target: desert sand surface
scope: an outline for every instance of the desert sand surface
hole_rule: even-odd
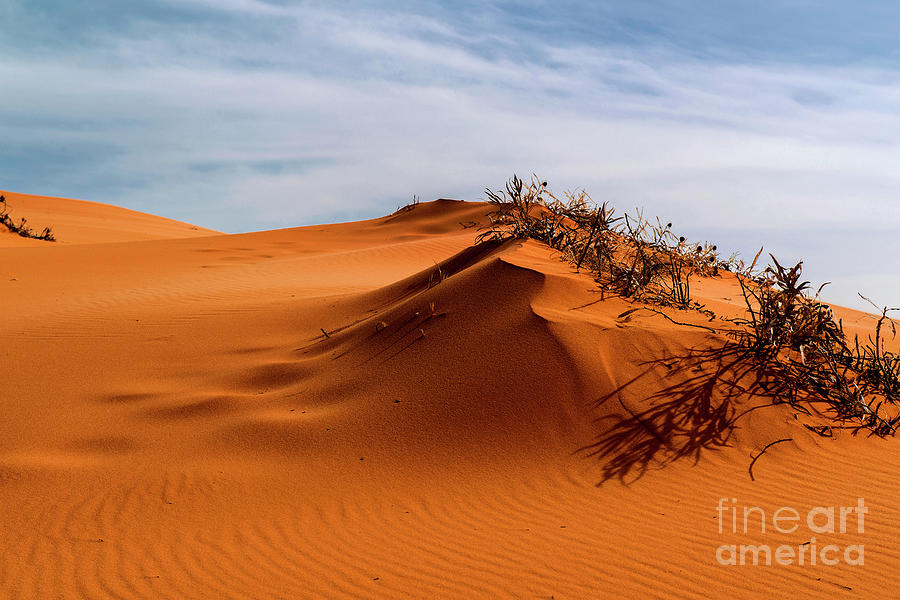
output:
[[[220,232],[157,216],[96,202],[23,194],[0,190],[0,195],[4,196],[10,214],[16,221],[23,216],[36,232],[46,227],[50,226],[61,244],[82,244],[193,237],[216,234]],[[43,246],[43,241],[20,237],[0,227],[0,248],[14,246]]]
[[[880,598],[893,597],[900,563],[900,444],[839,431],[827,439],[802,426],[812,418],[745,391],[743,373],[713,334],[642,310],[622,317],[633,305],[619,298],[601,296],[592,280],[534,241],[472,245],[489,206],[441,199],[370,221],[229,235],[105,205],[6,193],[12,210],[42,226],[52,225],[60,242],[41,242],[0,235],[0,356],[3,365],[0,392],[0,595],[4,598]],[[715,558],[720,544],[800,545],[812,540],[807,527],[789,533],[719,530],[721,497],[764,509],[867,505],[863,534],[852,516],[847,533],[815,535],[817,544],[865,544],[865,565],[722,566]],[[699,283],[695,293],[718,312],[741,311],[737,285],[725,275]],[[867,327],[864,313],[842,311],[848,327]],[[775,440],[789,438],[761,456],[748,476],[750,457]],[[702,315],[672,315],[702,323]]]

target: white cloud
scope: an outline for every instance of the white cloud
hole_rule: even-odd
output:
[[[7,144],[33,149],[39,163],[42,149],[104,146],[106,151],[78,164],[80,172],[41,177],[42,164],[33,164],[33,185],[25,192],[84,195],[229,230],[287,225],[388,212],[413,195],[479,198],[484,185],[497,187],[513,172],[536,170],[558,188],[577,186],[626,210],[638,205],[682,224],[694,235],[737,228],[755,233],[762,244],[769,235],[795,232],[798,240],[818,228],[846,228],[856,241],[844,254],[862,260],[872,252],[862,231],[900,226],[895,168],[900,148],[900,77],[893,71],[819,66],[730,64],[696,60],[663,48],[561,46],[544,39],[530,39],[528,53],[514,53],[522,41],[490,31],[465,32],[426,16],[351,15],[329,10],[278,6],[249,0],[196,4],[280,23],[277,34],[222,37],[218,34],[152,29],[131,39],[107,31],[95,45],[60,56],[0,57],[2,133]],[[806,264],[835,258],[821,248]],[[843,299],[855,279],[834,285]],[[295,167],[261,170],[257,165],[280,162]],[[880,278],[896,265],[883,265]]]

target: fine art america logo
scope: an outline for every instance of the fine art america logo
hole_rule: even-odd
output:
[[[798,510],[794,507],[784,506],[768,512],[758,506],[738,506],[737,498],[720,498],[717,507],[718,532],[722,535],[793,534],[799,532],[807,540],[796,545],[744,544],[722,544],[716,550],[716,561],[722,565],[787,565],[811,566],[820,565],[833,566],[842,563],[853,566],[864,565],[864,544],[825,544],[823,539],[817,542],[816,535],[825,536],[829,542],[837,536],[844,536],[839,540],[854,541],[864,533],[865,517],[868,511],[863,498],[857,498],[856,506],[817,506],[807,510]]]

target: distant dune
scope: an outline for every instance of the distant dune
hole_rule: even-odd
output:
[[[639,310],[623,299],[601,295],[593,280],[535,241],[472,244],[489,211],[488,205],[439,199],[369,221],[230,235],[97,203],[6,193],[12,213],[55,229],[57,244],[0,235],[0,356],[3,362],[0,392],[0,596],[7,598],[660,598],[891,597],[900,560],[900,445],[836,430],[830,439],[810,431],[822,417],[802,414],[749,389],[746,372],[720,349],[718,335]],[[715,557],[722,544],[811,545],[865,544],[865,565],[724,566]],[[856,506],[861,497],[868,507],[863,530],[814,535],[805,523],[789,534],[774,530],[770,517],[779,507]],[[738,314],[743,303],[732,274],[696,282],[695,295],[720,314]],[[748,533],[731,531],[730,513],[716,510],[723,498],[766,510],[770,520],[764,535],[755,516]],[[838,309],[849,331],[868,328],[863,313]],[[755,464],[751,481],[747,467],[765,445],[778,440]],[[675,318],[702,325],[703,315],[682,312]]]
[[[24,216],[36,231],[51,226],[59,242],[65,244],[83,244],[194,237],[217,234],[218,232],[165,218],[100,203],[77,200],[22,194],[0,191],[5,196],[11,216],[17,219]],[[41,241],[22,238],[0,227],[0,247],[41,245]]]

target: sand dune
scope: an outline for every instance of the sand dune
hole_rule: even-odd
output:
[[[895,586],[893,568],[900,564],[897,442],[839,434],[827,440],[801,426],[811,419],[746,390],[747,373],[727,355],[715,335],[643,311],[620,317],[632,306],[620,298],[601,298],[593,281],[535,242],[472,245],[488,206],[440,199],[373,221],[229,235],[99,204],[7,194],[12,208],[41,226],[53,225],[63,243],[18,242],[0,250],[0,353],[4,364],[0,422],[0,498],[3,502],[0,595],[10,598],[634,598],[882,597]],[[864,534],[818,535],[817,544],[865,544],[865,565],[723,566],[715,560],[720,544],[804,544],[810,532],[719,533],[720,497],[763,508],[856,505],[859,496],[869,505]],[[719,312],[741,310],[733,279],[701,281],[697,293]],[[781,438],[754,466],[755,481],[748,476],[750,454]],[[864,314],[843,311],[848,327],[866,328]]]
[[[51,227],[60,244],[104,243],[111,242],[194,237],[215,234],[219,232],[188,224],[123,208],[92,202],[31,195],[0,191],[6,199],[10,215],[17,220],[24,217],[32,228],[39,231],[45,227]],[[0,247],[21,246],[39,246],[43,242],[20,237],[0,227]]]

